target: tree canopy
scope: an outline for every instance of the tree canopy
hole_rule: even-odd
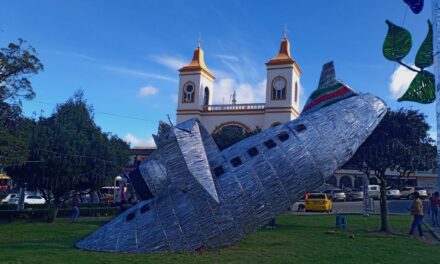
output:
[[[248,137],[256,134],[260,132],[261,132],[261,128],[257,127],[252,131],[247,131],[241,127],[237,125],[227,125],[219,129],[215,129],[215,131],[212,135],[213,138],[220,150],[222,150]]]
[[[25,160],[28,153],[27,147],[24,141],[21,129],[23,122],[28,122],[21,116],[21,104],[23,99],[26,100],[32,99],[35,95],[32,85],[29,79],[32,76],[43,70],[43,65],[37,57],[35,49],[20,38],[16,43],[11,43],[6,47],[0,49],[0,167],[22,162]]]
[[[11,43],[6,47],[0,49],[0,102],[7,102],[21,104],[21,99],[32,99],[35,95],[29,77],[43,70],[43,66],[36,54],[36,50],[32,46],[28,45],[26,41],[19,39],[17,43]]]
[[[386,193],[387,179],[385,174],[387,169],[399,171],[403,176],[416,171],[427,170],[435,168],[436,152],[436,148],[433,144],[434,142],[429,134],[430,127],[426,120],[426,116],[418,111],[410,109],[400,109],[396,111],[389,110],[382,121],[368,139],[363,143],[349,163],[361,169],[364,163],[367,166],[366,171],[374,171],[375,176],[379,177],[381,189],[381,231],[389,232],[387,214]]]
[[[93,119],[93,109],[86,103],[81,90],[65,103],[58,105],[52,115],[46,118],[41,117],[33,122],[28,122],[26,126],[28,144],[31,150],[28,157],[28,162],[21,166],[8,167],[6,171],[18,181],[27,182],[30,187],[36,188],[43,192],[47,198],[53,194],[56,204],[63,194],[71,190],[90,189],[95,190],[103,184],[112,180],[122,169],[127,164],[129,157],[129,148],[128,144],[114,135],[102,132],[101,128],[96,125]]]
[[[376,129],[357,151],[350,163],[356,164],[360,167],[364,161],[369,168],[377,174],[384,174],[387,169],[394,170],[405,173],[431,169],[435,167],[435,160],[436,156],[434,142],[429,133],[430,126],[426,121],[426,116],[418,111],[409,109],[401,109],[397,111],[389,111]]]

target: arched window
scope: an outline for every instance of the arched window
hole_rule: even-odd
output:
[[[363,181],[362,177],[356,177],[354,182],[354,186],[355,188],[359,188],[363,185]]]
[[[204,104],[206,107],[209,103],[209,88],[207,87],[205,87],[204,94]]]
[[[294,99],[295,97],[295,102],[298,102],[298,91],[299,93],[298,88],[298,82],[296,82],[295,85],[295,95]]]
[[[185,103],[192,103],[194,102],[195,88],[194,84],[191,82],[189,82],[185,84],[183,88],[183,95],[182,102]]]
[[[348,176],[342,176],[340,179],[339,183],[339,187],[342,189],[345,188],[350,188],[354,187],[352,185],[352,179]]]
[[[280,76],[278,76],[274,78],[272,82],[272,100],[285,100],[286,98],[286,89],[287,83],[286,79]]]

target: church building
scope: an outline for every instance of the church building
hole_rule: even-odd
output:
[[[264,103],[238,104],[234,98],[231,104],[212,104],[212,95],[215,88],[214,83],[215,77],[205,64],[203,51],[200,46],[196,48],[191,62],[180,69],[179,94],[177,112],[177,124],[192,118],[198,118],[210,133],[214,134],[224,128],[240,128],[250,133],[256,128],[265,129],[291,120],[299,116],[299,93],[301,70],[295,60],[291,57],[289,40],[284,35],[278,54],[266,63],[267,72],[266,98]],[[359,188],[362,184],[362,172],[349,166],[345,166],[335,172],[334,176],[330,177],[326,183],[334,187],[343,188]],[[437,184],[437,175],[433,170],[424,172],[417,172],[403,179],[410,185],[431,187],[435,188]],[[132,161],[127,167],[127,172],[139,165],[140,161],[149,156],[156,148],[132,148]],[[402,180],[396,172],[387,170],[386,177],[392,181]],[[370,176],[370,184],[375,184],[379,182],[378,178]],[[374,176],[374,171],[369,173]]]
[[[177,124],[192,118],[198,118],[211,134],[227,126],[237,126],[249,132],[257,128],[264,129],[286,122],[298,117],[299,113],[299,89],[300,85],[301,69],[291,55],[290,50],[290,43],[285,35],[281,42],[279,51],[277,55],[266,63],[267,71],[266,98],[264,102],[259,103],[241,104],[237,103],[235,97],[235,93],[231,104],[212,104],[212,96],[215,89],[214,81],[215,77],[204,62],[204,52],[200,45],[196,48],[191,62],[179,70],[179,86],[177,116]]]

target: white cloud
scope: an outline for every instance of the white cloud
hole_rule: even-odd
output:
[[[262,103],[265,101],[266,83],[266,79],[254,85],[247,83],[239,83],[233,79],[229,78],[223,78],[218,81],[215,86],[213,98],[214,104],[228,104],[232,103],[232,95],[235,90],[236,94],[237,103]]]
[[[154,95],[159,91],[158,89],[150,85],[146,85],[148,86],[142,87],[139,90],[139,96],[144,97],[146,97]]]
[[[176,70],[177,70],[189,63],[180,58],[170,56],[166,55],[162,55],[160,56],[152,56],[153,60],[158,63],[171,69]]]
[[[130,143],[131,147],[154,147],[156,146],[152,137],[145,139],[138,138],[133,135],[129,133],[130,134],[128,134],[124,136],[124,140],[129,143]]]
[[[301,113],[306,102],[306,100],[309,98],[305,98],[305,89],[301,82],[299,82],[299,92],[298,90],[299,98],[299,102],[298,109]]]
[[[431,128],[428,132],[431,138],[435,141],[437,141],[437,131],[435,129]]]
[[[121,74],[126,74],[144,78],[152,78],[162,80],[164,80],[177,83],[179,81],[175,78],[172,78],[167,76],[149,72],[134,69],[109,65],[97,65],[100,67],[107,70],[115,72]]]
[[[258,71],[255,67],[255,62],[249,57],[243,55],[239,57],[229,55],[219,54],[215,54],[214,56],[220,59],[223,64],[226,68],[231,74],[227,74],[224,71],[220,77],[220,78],[224,77],[225,78],[231,78],[230,75],[239,82],[244,83],[250,80],[254,81],[259,79]]]
[[[174,94],[171,94],[171,98],[174,103],[177,103],[178,101],[178,95],[176,93],[172,93]]]
[[[57,50],[53,50],[53,52],[57,54],[62,55],[73,57],[79,58],[88,61],[96,61],[96,59],[92,57],[81,53],[65,51]]]
[[[233,74],[227,72],[222,70],[220,70],[216,68],[210,68],[211,72],[216,76],[216,78],[220,79],[227,78],[233,78]]]
[[[213,56],[219,58],[223,60],[235,61],[239,61],[239,58],[237,56],[222,54],[213,54]]]
[[[391,96],[394,100],[402,96],[408,88],[416,73],[400,65],[393,73],[391,76],[390,81],[389,89],[390,89]],[[410,65],[411,67],[416,68],[414,65]]]

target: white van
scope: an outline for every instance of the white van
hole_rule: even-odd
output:
[[[380,186],[378,185],[368,185],[368,194],[370,198],[379,199],[380,197]]]

